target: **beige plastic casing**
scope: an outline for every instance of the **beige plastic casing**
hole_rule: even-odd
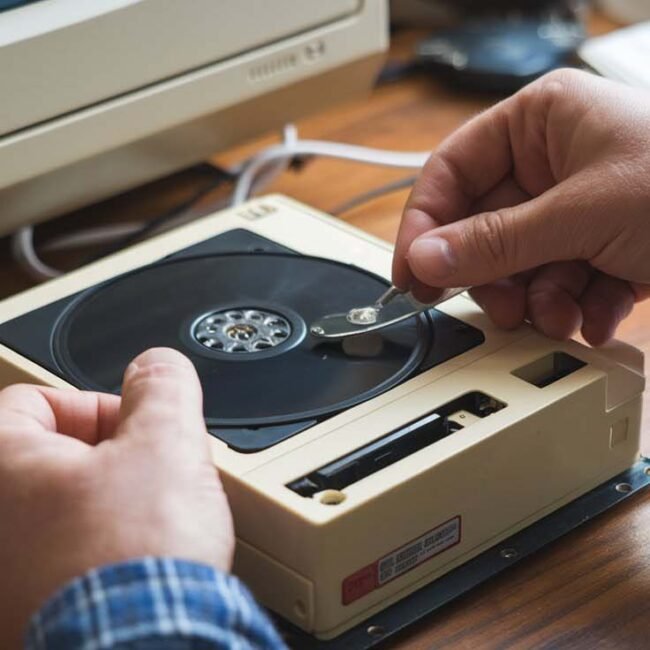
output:
[[[216,152],[313,112],[323,111],[337,103],[361,96],[369,91],[388,45],[388,0],[238,0],[230,2],[210,0],[104,0],[100,3],[83,0],[46,0],[0,14],[0,75],[3,80],[3,100],[0,104],[0,234],[110,196],[209,158]]]
[[[210,443],[234,512],[238,541],[235,569],[263,603],[317,637],[330,639],[629,467],[638,457],[642,393],[644,388],[642,353],[619,342],[597,351],[572,341],[561,343],[548,340],[526,325],[513,332],[498,331],[467,296],[456,297],[438,308],[484,331],[485,343],[378,396],[261,452],[238,454],[216,438]],[[389,278],[391,246],[326,215],[282,196],[270,196],[212,215],[0,303],[0,314],[4,321],[233,228],[244,228],[300,252],[353,264]],[[343,489],[344,501],[333,506],[293,493],[286,484],[471,391],[482,391],[508,406],[423,449]],[[397,550],[413,551],[413,541],[451,521],[456,527],[447,547],[381,586],[367,589],[368,569]],[[512,374],[554,352],[566,352],[587,365],[542,389]],[[67,383],[12,351],[0,345],[0,386],[25,381],[63,386]],[[343,605],[344,584],[357,596]]]

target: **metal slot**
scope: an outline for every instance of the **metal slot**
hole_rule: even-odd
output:
[[[461,424],[462,418],[456,416],[463,413],[473,416],[474,420],[485,417],[505,407],[505,404],[475,390],[439,407],[425,416],[362,447],[288,484],[287,487],[302,496],[309,497],[324,490],[341,490],[410,455],[468,426]]]

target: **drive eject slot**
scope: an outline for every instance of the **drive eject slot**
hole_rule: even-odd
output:
[[[413,421],[398,429],[290,483],[286,486],[301,496],[310,497],[325,490],[341,490],[410,455],[444,438],[476,421],[504,408],[506,404],[475,390],[437,408],[423,417]]]

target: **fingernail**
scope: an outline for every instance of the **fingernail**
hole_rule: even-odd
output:
[[[124,382],[145,367],[156,364],[159,364],[181,368],[188,368],[192,367],[190,361],[183,355],[175,350],[167,348],[152,348],[137,356],[128,366],[124,375]]]
[[[410,246],[407,257],[410,265],[415,274],[423,280],[428,281],[435,279],[445,279],[457,271],[457,260],[448,242],[440,237],[417,238]]]

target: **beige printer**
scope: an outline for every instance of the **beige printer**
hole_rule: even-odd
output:
[[[320,111],[344,99],[356,97],[369,89],[388,43],[386,0],[178,0],[37,0],[18,2],[14,8],[0,12],[0,76],[2,83],[0,117],[0,235],[100,199],[193,164],[223,148],[313,111]]]

